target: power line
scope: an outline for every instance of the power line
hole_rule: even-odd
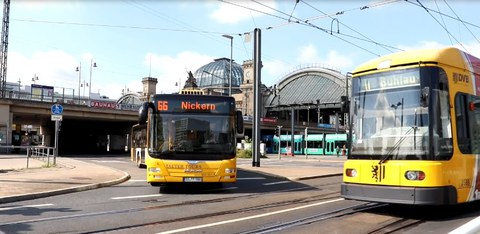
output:
[[[451,19],[459,21],[470,26],[475,27],[480,29],[480,26],[474,24],[451,16],[440,12],[430,8],[426,7],[423,5],[422,4],[413,2],[409,0],[403,0],[409,3],[425,9],[431,12],[433,12]]]
[[[444,26],[447,27],[447,26],[444,20],[442,15],[440,15],[440,17]],[[436,0],[435,0],[435,4],[437,8],[437,9],[440,13],[440,9],[438,5]],[[449,35],[449,39],[452,46],[453,44],[453,43],[450,36]]]
[[[464,21],[460,19],[460,18],[456,13],[450,6],[446,0],[444,0],[445,3],[449,8],[455,15],[457,19],[461,22],[470,33],[477,41],[478,42],[480,43],[480,41],[467,26]]]
[[[426,7],[424,7],[422,3],[421,4],[419,0],[416,1],[420,4],[421,7],[425,9],[428,14],[441,26],[453,39],[466,51],[468,51],[461,42],[460,42],[450,33],[448,29],[439,22],[429,11]]]
[[[97,27],[118,28],[127,29],[150,30],[168,31],[177,32],[198,33],[217,34],[221,35],[223,34],[227,34],[229,33],[202,30],[180,29],[167,28],[151,27],[140,26],[118,25],[107,24],[89,23],[70,22],[62,21],[46,21],[42,20],[22,19],[12,19],[12,21],[26,22],[33,23],[58,24],[59,25],[71,25],[80,26]],[[230,35],[240,35],[242,34],[234,33],[230,33]]]
[[[291,23],[295,23],[306,26],[312,27],[319,30],[331,35],[345,42],[365,51],[372,54],[376,56],[381,56],[365,48],[344,39],[336,35],[333,35],[332,31],[327,29],[322,28],[307,21],[300,19],[296,17],[291,17],[297,20],[293,21],[282,17],[280,16],[274,16],[276,17],[285,20],[287,23],[282,24],[281,26],[283,26],[287,25]],[[271,9],[284,15],[289,16],[291,15],[276,9],[270,7],[264,4],[254,0],[251,1],[258,3],[256,4],[258,4]],[[393,46],[388,46],[374,41],[370,39],[367,39],[366,41],[374,44],[392,48],[395,48]],[[359,38],[348,35],[349,37],[357,39]],[[275,27],[269,27],[266,29],[272,29]],[[345,34],[337,33],[340,35],[347,35]],[[402,50],[397,48],[396,48],[394,49],[400,50]],[[239,5],[238,5],[240,7],[244,7]],[[256,10],[258,12],[262,12],[257,10]],[[228,3],[230,2],[225,2]]]
[[[334,18],[333,17],[328,15],[322,11],[302,0],[303,3],[315,10],[325,15],[326,15],[333,20],[335,19],[342,25],[346,27],[351,30],[360,35],[366,39],[370,42],[380,46],[389,51],[389,52],[393,52],[392,50],[388,49],[388,47],[381,45],[383,44],[378,43],[371,39],[361,33],[346,25],[339,21],[338,19]],[[368,7],[366,8],[362,8],[365,9],[370,8]],[[392,3],[392,1],[388,2],[391,3]],[[395,0],[397,1],[399,0]],[[393,2],[395,2],[394,0]],[[362,9],[361,7],[360,9]]]

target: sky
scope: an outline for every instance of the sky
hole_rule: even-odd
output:
[[[117,99],[121,97],[123,89],[134,93],[142,91],[142,77],[154,77],[158,79],[157,93],[170,93],[178,91],[177,82],[185,83],[188,70],[192,72],[218,58],[231,58],[240,65],[245,61],[253,59],[254,40],[253,31],[259,28],[262,61],[261,82],[267,86],[273,86],[290,72],[302,67],[316,65],[334,69],[344,74],[352,71],[360,64],[383,55],[405,50],[453,46],[480,58],[480,18],[478,12],[480,1],[468,0],[381,0],[374,1],[356,0],[222,0],[19,0],[12,0],[10,6],[10,18],[8,41],[7,82],[31,86],[33,77],[37,77],[36,84],[54,86],[56,90],[62,89],[66,92],[78,94],[79,84],[91,84],[80,88],[81,94],[91,92]],[[232,35],[233,47],[230,40],[221,35]],[[94,61],[98,67],[92,66]]]

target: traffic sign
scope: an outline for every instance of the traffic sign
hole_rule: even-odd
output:
[[[51,121],[62,121],[63,120],[63,116],[61,115],[51,115]]]
[[[60,104],[54,104],[53,106],[52,104],[51,111],[52,115],[61,115],[63,112],[63,106]]]

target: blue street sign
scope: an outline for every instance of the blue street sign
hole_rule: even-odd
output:
[[[51,109],[51,113],[54,115],[61,115],[63,112],[63,106],[59,104],[55,104],[53,105],[52,105]]]

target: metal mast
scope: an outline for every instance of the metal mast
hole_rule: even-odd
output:
[[[3,19],[2,23],[1,42],[2,49],[1,50],[1,58],[0,79],[0,98],[5,98],[6,94],[6,85],[7,65],[7,61],[8,43],[9,23],[10,1],[11,0],[4,0],[4,4]]]

